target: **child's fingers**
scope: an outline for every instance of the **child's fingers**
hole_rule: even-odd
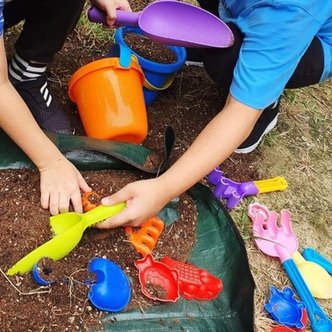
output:
[[[115,216],[111,218],[106,220],[103,222],[96,225],[97,228],[101,229],[105,229],[114,228],[124,225],[128,222],[129,216],[129,210],[125,208],[124,210]]]
[[[129,193],[126,189],[126,187],[122,189],[115,193],[110,196],[105,197],[101,200],[101,204],[106,205],[115,205],[120,203],[125,202],[131,198]]]
[[[82,203],[81,195],[79,191],[80,190],[76,190],[72,195],[71,197],[71,201],[75,212],[80,213],[82,213],[83,212]]]
[[[51,193],[50,196],[49,204],[49,208],[51,215],[55,215],[59,214],[59,193],[57,192],[55,193]]]
[[[92,189],[91,188],[86,182],[82,175],[79,172],[78,176],[78,180],[79,188],[84,192],[90,192]]]
[[[49,191],[41,190],[41,195],[40,199],[41,205],[43,209],[48,209],[49,207],[49,203],[50,195]]]

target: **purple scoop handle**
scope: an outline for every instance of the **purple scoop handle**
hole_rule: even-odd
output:
[[[141,12],[133,12],[121,10],[116,10],[117,17],[115,23],[116,26],[133,26],[137,27],[138,25],[138,21],[141,14]],[[107,17],[106,13],[99,9],[95,7],[91,7],[88,11],[88,17],[91,22],[97,23],[101,23],[107,25]]]

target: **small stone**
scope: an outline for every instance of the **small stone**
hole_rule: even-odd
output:
[[[74,316],[70,316],[68,319],[69,323],[71,324],[75,321],[75,317]]]

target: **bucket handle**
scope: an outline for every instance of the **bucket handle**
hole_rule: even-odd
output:
[[[174,80],[176,73],[175,73],[171,75],[170,75],[164,84],[160,87],[158,87],[149,82],[145,76],[144,75],[144,79],[143,86],[147,89],[151,91],[161,91],[165,90],[171,85]],[[131,54],[132,57],[136,58],[137,62],[139,62],[137,56],[133,54],[130,53],[130,49],[120,44],[120,63],[122,66],[121,61],[121,52],[123,49],[125,56],[128,56],[126,52],[129,50],[129,55]]]
[[[121,44],[119,44],[120,49],[120,53],[119,62],[121,66],[121,67],[125,68],[129,68],[131,63],[131,53],[130,49],[125,46]]]
[[[121,43],[119,43],[120,51],[120,57],[119,62],[122,68],[129,68],[131,63],[131,57],[136,57],[138,63],[138,60],[136,56],[132,54],[130,49]],[[166,81],[163,86],[159,87],[154,86],[154,85],[147,80],[145,76],[144,77],[144,81],[143,86],[149,90],[152,91],[159,91],[166,90],[172,83],[175,77],[175,74],[172,74]]]
[[[149,90],[154,91],[160,91],[165,90],[171,85],[174,80],[175,76],[175,74],[172,74],[166,81],[162,87],[157,87],[152,84],[144,77],[144,81],[143,86]]]

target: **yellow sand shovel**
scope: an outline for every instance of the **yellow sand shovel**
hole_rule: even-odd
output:
[[[332,298],[332,278],[324,268],[316,263],[309,261],[305,260],[305,258],[300,254],[301,253],[297,251],[293,253],[292,257],[302,276],[307,285],[314,297],[322,299],[328,299]]]
[[[69,212],[50,217],[50,223],[55,236],[50,240],[37,248],[24,257],[10,268],[6,273],[8,275],[14,275],[18,273],[28,273],[38,261],[43,257],[47,257],[53,260],[59,260],[64,257],[75,248],[80,241],[86,228],[113,216],[123,210],[125,206],[125,202],[114,206],[103,206],[101,205],[83,214],[79,213]]]

